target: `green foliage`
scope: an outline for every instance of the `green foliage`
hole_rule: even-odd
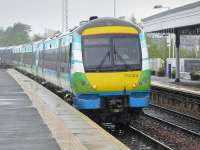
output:
[[[180,57],[183,58],[197,58],[195,52],[193,51],[191,51],[187,49],[180,49]]]
[[[152,58],[163,58],[161,59],[166,60],[167,57],[168,59],[169,48],[167,46],[166,40],[164,39],[159,39],[159,42],[156,42],[153,40],[151,35],[148,35],[147,38],[148,47],[149,53],[149,57]],[[197,52],[186,49],[180,49],[180,57],[183,58],[200,58],[200,50],[198,51]],[[171,47],[170,51],[171,49],[171,57],[173,52],[172,48]],[[175,50],[175,58],[176,56],[176,48]]]
[[[4,31],[2,30],[4,29],[0,28],[0,38],[2,36]]]
[[[131,16],[131,22],[136,24],[137,22],[136,18],[135,17],[134,12]]]
[[[159,44],[157,44],[155,43],[150,35],[148,35],[147,38],[148,47],[149,53],[149,57],[152,58],[160,58],[164,60],[165,61],[168,56],[168,49],[166,45],[166,41],[163,39],[160,40]]]
[[[33,42],[38,41],[45,39],[43,36],[36,34],[35,34],[32,39]]]
[[[9,46],[23,44],[31,41],[30,40],[30,39],[28,34],[31,29],[32,28],[28,25],[20,23],[15,23],[13,26],[7,27],[8,28],[4,30],[0,29],[0,47],[4,47]]]
[[[163,66],[161,69],[160,67],[157,73],[157,75],[161,77],[165,76],[165,68]]]
[[[176,68],[173,68],[172,71],[172,78],[175,78],[176,76]]]
[[[126,19],[125,16],[122,16],[118,17],[118,19],[125,20]]]
[[[199,80],[200,78],[200,76],[198,72],[193,70],[194,71],[190,72],[191,80]]]

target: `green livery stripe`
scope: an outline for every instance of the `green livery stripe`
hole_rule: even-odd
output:
[[[83,94],[86,93],[90,93],[95,92],[95,91],[90,84],[84,73],[77,72],[73,74],[72,77],[72,84],[73,90],[76,94],[83,93]]]
[[[151,80],[151,72],[149,69],[147,70],[142,71],[140,78],[140,79],[136,88],[135,87],[135,91],[146,91],[150,90]]]

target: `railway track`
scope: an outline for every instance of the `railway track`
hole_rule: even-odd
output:
[[[145,139],[147,139],[145,140],[153,144],[153,147],[157,148],[155,149],[164,150],[173,150],[173,149],[166,145],[155,139],[149,135],[148,135],[145,133],[130,125],[129,127],[135,132],[133,133],[135,133],[139,136]]]
[[[148,135],[154,139],[159,141],[170,148],[176,150],[195,150],[199,149],[200,145],[200,140],[199,136],[189,133],[179,129],[178,128],[165,123],[157,120],[148,116],[144,114],[137,120],[133,121],[131,125],[138,130]]]
[[[166,111],[177,115],[180,116],[187,118],[188,120],[192,120],[195,121],[200,122],[200,119],[193,116],[192,116],[185,114],[172,110],[165,108],[164,107],[153,104],[150,104],[150,107],[162,110],[162,111]]]
[[[175,124],[162,119],[158,118],[154,116],[148,115],[150,114],[145,114],[146,116],[153,119],[168,125],[174,128],[178,128],[177,129],[190,134],[194,136],[200,137],[200,134],[193,131],[180,126]]]
[[[172,127],[187,133],[189,134],[197,137],[200,138],[200,120],[191,116],[187,115],[174,111],[167,109],[156,105],[152,105],[151,103],[151,108],[153,108],[153,111],[144,111],[146,116],[153,119],[168,125]],[[158,114],[160,115],[157,115]]]
[[[156,139],[138,129],[130,125],[131,126],[121,126],[115,125],[111,123],[103,123],[102,126],[105,129],[119,140],[129,147],[130,149],[145,150],[173,150],[173,149]]]

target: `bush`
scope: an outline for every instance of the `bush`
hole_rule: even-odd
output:
[[[176,76],[176,70],[177,69],[173,68],[172,73],[172,78],[175,78]]]
[[[200,78],[200,76],[197,71],[192,71],[191,73],[190,71],[191,80],[199,80]]]
[[[157,73],[157,77],[158,76],[162,77],[165,76],[165,69],[162,67],[161,69],[160,67]]]

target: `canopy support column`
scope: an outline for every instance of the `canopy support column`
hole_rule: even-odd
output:
[[[175,82],[180,82],[180,34],[179,30],[177,30],[175,31],[176,39],[176,77]]]

